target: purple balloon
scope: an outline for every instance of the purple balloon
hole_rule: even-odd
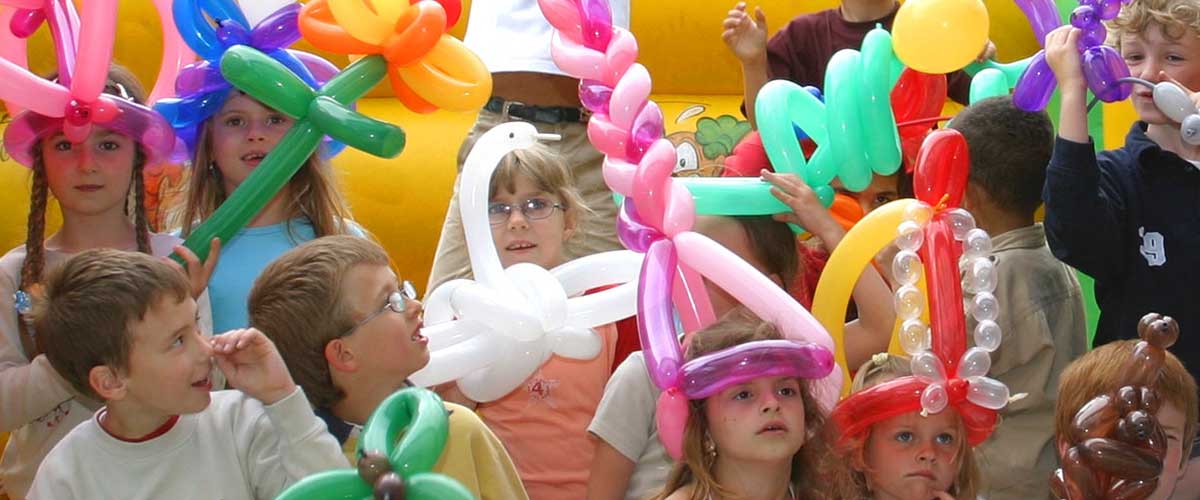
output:
[[[251,45],[265,52],[269,49],[283,48],[291,45],[300,39],[301,35],[298,28],[298,18],[301,7],[298,3],[293,3],[278,10],[259,22],[251,32]]]
[[[681,376],[682,358],[681,348],[675,332],[671,295],[672,285],[677,265],[677,258],[673,242],[663,239],[652,242],[645,256],[638,286],[638,314],[637,319],[640,339],[648,372],[656,386],[664,390],[677,386]]]
[[[828,349],[813,343],[791,340],[764,340],[740,344],[730,348],[694,359],[683,366],[683,393],[691,400],[705,399],[729,387],[763,377],[787,376],[805,379],[819,379],[828,375],[834,369],[834,356]]]
[[[612,14],[607,0],[577,0],[576,6],[579,12],[582,26],[582,36],[585,47],[602,52],[607,49],[612,37]]]
[[[195,93],[206,93],[215,91],[229,86],[220,72],[220,68],[207,61],[202,61],[185,66],[178,74],[175,84],[176,95],[189,95]]]
[[[1025,14],[1030,23],[1036,38],[1040,45],[1044,45],[1044,41],[1047,34],[1054,29],[1062,25],[1062,20],[1057,8],[1052,0],[1014,0]]]
[[[1130,76],[1129,68],[1116,50],[1108,46],[1099,46],[1090,48],[1083,53],[1083,71],[1090,90],[1102,101],[1111,103],[1123,100],[1129,97],[1132,92],[1132,84],[1119,82],[1119,80]]]
[[[592,80],[582,80],[580,83],[580,98],[583,105],[594,114],[607,115],[609,110],[609,104],[613,90],[612,88],[598,81]]]
[[[653,242],[662,239],[663,235],[656,229],[643,223],[637,211],[632,198],[626,197],[623,201],[621,208],[618,214],[617,230],[620,241],[626,248],[639,253],[646,253]]]
[[[1082,5],[1074,9],[1070,17],[1070,22],[1073,27],[1083,30],[1093,27],[1099,23],[1096,10],[1092,7],[1087,5]]]
[[[1054,75],[1045,59],[1045,51],[1039,51],[1034,57],[1027,69],[1023,72],[1014,89],[1013,100],[1015,106],[1027,112],[1035,112],[1043,110],[1049,102],[1057,83]]]
[[[1108,35],[1106,27],[1101,23],[1098,22],[1087,28],[1082,29],[1081,35],[1078,41],[1078,48],[1081,53],[1091,47],[1103,44]]]
[[[1111,20],[1116,18],[1119,14],[1122,4],[1122,0],[1102,0],[1099,11],[1101,20]]]
[[[660,107],[654,101],[648,101],[633,121],[630,134],[630,140],[626,142],[626,151],[628,160],[633,163],[639,162],[651,145],[664,136],[664,118]]]

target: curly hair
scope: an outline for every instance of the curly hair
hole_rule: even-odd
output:
[[[1189,33],[1193,36],[1200,36],[1200,2],[1193,0],[1134,0],[1128,4],[1124,5],[1116,18],[1106,23],[1109,34],[1109,43],[1119,50],[1121,37],[1125,35],[1142,35],[1154,25],[1160,26],[1165,37],[1171,40],[1179,40]]]

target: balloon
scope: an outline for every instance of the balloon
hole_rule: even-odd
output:
[[[0,56],[20,67],[27,68],[27,39],[37,31],[43,22],[48,26],[56,55],[58,82],[65,87],[69,87],[72,77],[75,72],[75,63],[78,52],[78,42],[80,21],[73,2],[65,0],[2,0],[0,4],[11,8],[0,10],[0,26],[5,26],[10,29],[0,29]],[[17,116],[23,109],[14,102],[5,102],[10,116]]]
[[[918,199],[931,206],[936,206],[944,202],[947,207],[959,207],[968,177],[967,146],[962,134],[953,129],[942,129],[928,135],[920,153],[914,175],[914,192]]]
[[[608,252],[580,258],[548,271],[533,264],[520,263],[506,269],[502,268],[486,216],[491,176],[503,157],[512,151],[529,147],[545,137],[527,122],[513,122],[495,127],[479,139],[465,162],[459,194],[465,232],[475,280],[455,280],[439,286],[428,295],[424,332],[430,339],[431,359],[427,366],[410,377],[417,385],[433,385],[453,380],[468,397],[481,402],[495,400],[512,391],[553,354],[576,359],[592,359],[601,351],[601,341],[591,328],[631,316],[635,308],[637,271],[643,260],[631,252]],[[622,285],[589,295],[567,298],[593,288],[614,284]]]
[[[949,73],[962,68],[978,57],[988,41],[988,15],[983,3],[977,0],[911,0],[902,4],[894,19],[892,33],[896,54],[906,66],[927,73]]]
[[[684,432],[689,413],[688,399],[682,395],[677,387],[672,387],[660,393],[656,407],[656,425],[660,438],[669,455],[676,460],[682,460],[683,453]]]
[[[404,388],[387,397],[372,414],[363,429],[358,447],[359,469],[340,469],[314,474],[289,487],[276,498],[280,500],[321,498],[371,499],[379,491],[403,491],[402,497],[414,500],[466,500],[474,498],[465,487],[450,477],[430,471],[442,454],[449,431],[448,412],[439,397],[430,391],[416,388]]]
[[[462,10],[458,0],[416,1],[409,5],[402,2],[376,2],[369,4],[361,0],[315,0],[305,4],[300,14],[299,28],[304,37],[316,47],[336,53],[378,55],[387,61],[387,73],[395,95],[411,110],[425,114],[439,108],[462,111],[481,108],[490,96],[492,87],[491,76],[482,62],[459,41],[447,35],[446,31]]]
[[[638,304],[638,315],[639,337],[645,356],[645,361],[652,380],[659,388],[670,388],[678,385],[682,363],[682,352],[674,335],[661,335],[661,332],[675,331],[670,291],[677,265],[677,257],[674,244],[666,239],[652,242],[647,250],[639,283]]]
[[[1132,84],[1120,81],[1130,76],[1130,72],[1122,57],[1114,48],[1101,45],[1091,47],[1083,52],[1083,69],[1089,88],[1096,97],[1105,102],[1117,102],[1128,98],[1132,92]]]
[[[232,84],[256,99],[298,120],[253,172],[215,212],[189,235],[184,244],[202,260],[207,257],[210,241],[215,236],[226,242],[265,206],[313,153],[324,135],[361,147],[367,152],[380,157],[394,157],[404,148],[405,134],[398,127],[363,116],[344,108],[346,104],[364,95],[386,68],[381,58],[369,57],[352,64],[315,92],[280,62],[249,46],[238,45],[228,49],[221,60],[221,73]]]
[[[183,40],[173,20],[172,0],[154,0],[154,4],[158,11],[163,37],[163,52],[157,78],[148,98],[148,102],[153,103],[165,97],[173,95],[175,82],[182,68],[195,60],[195,56]],[[247,5],[259,5],[259,2],[247,2]]]
[[[1034,33],[1035,38],[1039,44],[1043,44],[1046,36],[1049,32],[1062,25],[1062,22],[1058,8],[1052,0],[1015,0],[1015,2],[1021,9],[1029,20]]]
[[[975,75],[971,82],[969,98],[969,102],[973,104],[981,100],[991,97],[1007,95],[1009,91],[1010,87],[1005,75],[999,70],[989,68],[981,71]]]
[[[743,344],[694,359],[683,366],[683,379],[682,388],[689,399],[704,399],[732,386],[759,378],[784,376],[808,379],[818,379],[827,376],[834,367],[832,353],[827,349],[813,343],[784,340],[770,340]]]

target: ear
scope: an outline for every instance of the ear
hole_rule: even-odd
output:
[[[572,207],[572,209],[565,212],[564,223],[563,242],[568,241],[577,229],[579,223],[580,213],[579,208]]]
[[[92,368],[88,374],[88,382],[90,386],[100,397],[103,401],[114,401],[121,400],[126,396],[128,389],[126,382],[116,371],[107,365],[100,365]]]
[[[324,350],[324,357],[329,366],[331,372],[345,372],[352,373],[358,371],[360,367],[356,355],[349,342],[342,338],[338,338],[327,343]]]
[[[976,212],[980,206],[985,204],[990,203],[990,197],[987,192],[974,183],[968,182],[964,191],[961,203],[961,207],[972,213]]]

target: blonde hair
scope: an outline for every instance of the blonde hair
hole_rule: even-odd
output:
[[[1055,412],[1055,434],[1060,437],[1068,436],[1076,412],[1095,396],[1115,391],[1127,384],[1128,372],[1127,365],[1133,357],[1134,348],[1139,341],[1132,339],[1111,342],[1097,347],[1070,363],[1060,376]],[[1161,400],[1174,404],[1185,415],[1182,442],[1184,450],[1180,465],[1187,460],[1189,450],[1197,433],[1198,405],[1197,384],[1189,372],[1173,353],[1167,350],[1155,388]]]
[[[689,414],[683,437],[683,458],[675,464],[662,491],[653,498],[657,500],[665,499],[677,490],[692,484],[691,500],[704,500],[712,498],[730,498],[730,492],[719,484],[712,472],[717,458],[704,450],[708,424],[703,401],[692,401],[689,407]],[[686,356],[688,360],[752,341],[782,339],[782,335],[774,325],[759,318],[743,306],[739,306],[720,318],[717,322],[695,333],[690,342]],[[824,440],[810,437],[793,459],[792,484],[801,499],[822,496],[815,482],[816,467],[825,447]],[[801,379],[801,393],[805,411],[805,426],[811,436],[818,436],[825,419],[815,398],[809,381]]]
[[[564,217],[569,221],[577,224],[583,215],[593,213],[587,206],[575,185],[573,176],[563,161],[545,146],[536,144],[527,148],[513,151],[505,156],[492,174],[489,187],[489,199],[494,198],[502,187],[507,192],[515,192],[517,176],[526,176],[539,190],[558,197],[563,204]]]
[[[1161,26],[1164,36],[1170,40],[1177,41],[1189,33],[1194,37],[1200,37],[1200,3],[1193,0],[1134,0],[1122,7],[1118,16],[1107,24],[1109,35],[1109,43],[1119,50],[1121,37],[1125,35],[1142,35],[1154,25]]]
[[[288,214],[287,228],[291,235],[291,220],[303,216],[311,223],[316,237],[349,233],[349,223],[351,213],[337,186],[335,176],[329,163],[321,158],[319,150],[311,155],[289,180],[281,194],[286,193]],[[186,238],[195,226],[208,219],[231,194],[225,192],[222,174],[212,155],[212,128],[214,120],[210,118],[203,125],[197,134],[196,147],[184,205],[175,211],[171,221],[173,225],[180,228],[181,235]]]
[[[865,449],[874,431],[873,427],[861,436],[846,438],[843,445],[836,448],[835,453],[826,455],[821,467],[835,485],[831,498],[850,500],[872,497],[865,477],[869,470],[866,464]],[[911,375],[910,358],[881,353],[875,355],[858,369],[852,383],[851,390],[852,394],[889,381]],[[980,473],[974,452],[967,441],[965,426],[960,416],[956,426],[960,435],[957,457],[961,458],[958,474],[953,484],[951,493],[954,498],[976,498],[980,485]],[[829,442],[838,442],[839,436],[828,435]],[[829,426],[827,434],[837,433],[836,426]]]

